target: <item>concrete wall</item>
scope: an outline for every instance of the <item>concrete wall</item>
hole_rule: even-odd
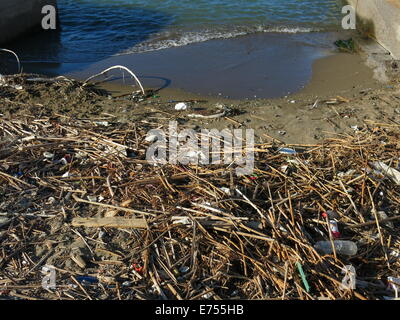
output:
[[[0,0],[0,44],[11,40],[25,33],[33,30],[41,25],[41,21],[44,16],[41,12],[43,6],[48,5],[56,5],[56,0]]]
[[[373,34],[377,41],[390,52],[395,59],[400,59],[400,0],[346,0],[355,8],[360,19],[356,22],[358,28]]]

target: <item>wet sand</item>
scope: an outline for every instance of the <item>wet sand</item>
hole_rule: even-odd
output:
[[[311,78],[313,73],[312,67],[315,60],[332,55],[335,49],[332,43],[344,34],[335,33],[289,34],[262,33],[238,37],[233,39],[213,40],[181,47],[145,53],[115,56],[66,75],[79,79],[84,79],[91,75],[114,65],[123,65],[133,70],[140,78],[146,87],[171,88],[208,96],[227,97],[231,99],[260,98],[277,98],[300,91],[307,85]]]
[[[335,53],[331,50],[327,50],[322,58],[309,60],[311,72],[293,72],[302,77],[293,82],[300,90],[295,93],[276,98],[240,99],[227,98],[217,94],[196,93],[168,84],[168,69],[172,72],[173,66],[181,66],[179,72],[187,79],[189,87],[196,83],[204,84],[203,89],[213,87],[218,91],[231,87],[220,84],[222,89],[215,84],[223,78],[232,80],[228,71],[220,71],[219,77],[205,76],[210,70],[204,71],[204,82],[198,78],[202,72],[199,65],[191,65],[183,60],[186,70],[176,60],[164,65],[157,63],[137,63],[137,69],[157,71],[162,65],[165,70],[158,73],[149,72],[147,77],[138,70],[139,77],[145,81],[145,86],[159,89],[149,98],[143,101],[135,102],[126,97],[115,98],[132,92],[132,85],[121,85],[121,77],[116,80],[99,84],[99,88],[107,90],[110,96],[81,96],[81,90],[61,93],[56,87],[37,86],[38,93],[34,94],[23,90],[16,95],[13,101],[4,100],[2,112],[6,114],[25,113],[27,104],[41,108],[46,107],[47,112],[82,118],[108,119],[129,123],[142,122],[163,123],[177,119],[187,127],[200,129],[253,128],[259,142],[274,140],[279,143],[310,144],[322,143],[325,138],[350,133],[372,122],[400,124],[400,101],[399,72],[395,74],[390,83],[382,83],[374,79],[374,71],[365,64],[366,57],[358,54]],[[102,62],[82,71],[81,78],[94,74],[124,59],[132,59],[132,57],[123,56]],[[217,104],[223,104],[232,111],[225,116],[215,119],[190,119],[189,114],[197,113],[207,116],[218,112]],[[242,73],[241,86],[233,88],[260,88],[257,81],[252,82],[253,72]],[[189,111],[175,111],[175,104],[181,101],[189,102]],[[282,80],[291,80],[290,67],[284,70],[276,70]],[[167,60],[168,54],[161,51],[148,54]],[[170,49],[171,57],[179,51]],[[194,50],[189,46],[181,50]],[[199,73],[194,73],[192,69],[198,69]],[[220,55],[230,55],[228,51]],[[151,86],[150,80],[157,82]],[[257,55],[255,50],[250,56]],[[295,53],[292,58],[297,62]],[[218,43],[204,45],[218,45]],[[202,66],[207,64],[205,60]]]
[[[399,115],[396,111],[397,100],[392,97],[397,94],[396,85],[382,83],[375,79],[373,70],[366,66],[364,56],[357,54],[338,53],[317,60],[313,63],[311,80],[304,88],[295,94],[273,99],[228,99],[216,96],[194,94],[181,89],[165,88],[157,92],[156,98],[144,103],[139,109],[132,110],[128,114],[144,115],[158,112],[186,119],[187,125],[196,128],[215,128],[221,130],[225,128],[249,128],[254,129],[257,136],[261,139],[269,140],[274,139],[278,142],[297,144],[301,143],[310,144],[319,143],[328,137],[352,132],[356,126],[360,128],[365,125],[365,120],[384,122],[400,121]],[[215,104],[222,103],[237,110],[236,115],[212,120],[188,119],[184,117],[189,113],[200,112],[211,114],[216,112]],[[101,86],[116,95],[129,92],[132,88],[114,83],[108,83]],[[176,112],[173,107],[177,101],[202,101],[191,104],[193,108],[186,112]],[[392,102],[382,104],[381,97]],[[123,115],[126,120],[129,116]]]

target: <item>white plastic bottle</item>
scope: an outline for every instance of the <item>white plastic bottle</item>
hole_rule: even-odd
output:
[[[358,250],[357,246],[354,242],[350,241],[338,240],[334,240],[336,241],[333,241],[337,255],[338,254],[350,256],[356,255]],[[332,254],[333,250],[332,245],[330,241],[319,241],[313,246],[316,250],[325,254]]]

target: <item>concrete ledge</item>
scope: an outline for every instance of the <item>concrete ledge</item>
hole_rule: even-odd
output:
[[[13,39],[25,33],[30,32],[40,27],[43,16],[41,12],[44,5],[56,5],[56,0],[0,0],[0,43],[4,43]]]
[[[400,59],[400,0],[347,0],[356,10],[358,16],[357,27],[360,31],[374,37],[377,42],[390,52],[394,59]]]

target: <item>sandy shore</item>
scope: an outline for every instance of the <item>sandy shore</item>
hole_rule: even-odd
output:
[[[400,125],[400,88],[398,67],[393,63],[391,82],[383,84],[374,79],[374,71],[365,66],[361,55],[337,54],[315,61],[311,81],[298,93],[278,99],[226,99],[216,96],[198,95],[180,90],[167,88],[154,92],[145,99],[132,99],[132,88],[113,83],[83,86],[82,82],[47,78],[30,81],[28,76],[5,77],[0,92],[0,112],[2,137],[0,155],[0,200],[5,214],[0,221],[2,228],[0,235],[5,247],[0,269],[14,276],[1,277],[1,299],[159,299],[160,294],[151,289],[155,279],[149,271],[157,270],[164,298],[217,299],[372,299],[393,293],[364,287],[344,293],[336,287],[342,271],[331,261],[339,261],[341,266],[351,262],[357,270],[357,279],[368,280],[376,288],[386,289],[383,282],[394,273],[380,245],[388,243],[388,250],[397,254],[399,242],[388,223],[398,219],[398,185],[391,180],[365,173],[370,159],[398,168],[398,129]],[[257,136],[257,158],[254,176],[235,177],[225,168],[169,165],[158,167],[146,160],[146,136],[150,129],[164,127],[171,121],[178,121],[181,128],[226,128],[253,128]],[[151,260],[153,239],[168,243],[164,227],[174,227],[174,243],[179,243],[183,257],[193,255],[193,243],[188,240],[194,234],[192,226],[173,224],[172,215],[187,218],[187,210],[201,222],[211,223],[204,217],[216,217],[215,208],[204,216],[204,202],[224,209],[222,219],[234,225],[200,224],[197,243],[199,263],[191,262],[188,268],[180,257],[172,260],[177,269],[160,267]],[[329,209],[339,212],[342,237],[357,242],[353,257],[316,256],[313,247],[321,240],[330,240],[319,229],[326,230],[320,215]],[[57,291],[43,290],[38,280],[44,264],[57,266]],[[306,290],[293,290],[301,287],[297,267],[286,263],[297,259],[304,256],[302,266],[308,280]],[[300,145],[308,145],[308,152],[296,154],[295,159],[276,150],[285,143],[301,151]],[[192,119],[189,114],[208,116],[222,111],[217,106],[223,105],[227,113],[217,119]],[[375,228],[377,216],[370,209],[376,207],[383,214],[379,231],[368,233],[362,228]],[[235,225],[224,210],[233,212],[252,223]],[[270,289],[261,293],[252,288],[256,279],[263,279]],[[146,225],[151,229],[126,232],[127,223]],[[207,248],[217,251],[215,256],[224,257],[217,266],[205,263],[215,253]],[[176,111],[175,104],[183,101],[190,106],[189,110]],[[275,251],[263,252],[270,241],[278,242]],[[175,255],[163,252],[160,256],[166,263]],[[231,195],[231,189],[246,195],[244,200]],[[243,258],[244,249],[253,258],[247,262]],[[267,221],[277,221],[282,228],[268,225]],[[243,249],[235,252],[240,235]],[[287,283],[287,292],[282,295],[282,283]],[[169,283],[170,274],[180,280]],[[390,256],[392,267],[399,259]],[[208,275],[216,271],[220,280]],[[194,282],[199,284],[195,290],[190,289]],[[81,227],[83,222],[95,227]],[[334,286],[326,279],[335,279]],[[133,219],[139,212],[143,217]],[[98,284],[106,286],[98,291]],[[327,141],[328,137],[341,138]]]
[[[195,128],[215,128],[220,130],[226,128],[252,128],[261,140],[273,138],[284,143],[318,143],[335,134],[345,134],[353,131],[357,127],[361,128],[367,121],[373,121],[397,124],[399,120],[398,106],[399,100],[398,83],[395,76],[390,83],[383,83],[375,79],[373,70],[366,66],[364,57],[358,54],[339,53],[316,60],[314,64],[311,80],[304,88],[297,93],[282,98],[270,99],[227,99],[216,96],[194,94],[183,90],[167,88],[159,90],[154,97],[133,107],[127,106],[116,106],[110,113],[114,114],[124,121],[131,121],[135,119],[153,117],[154,121],[180,118],[189,126]],[[220,103],[228,106],[234,111],[230,116],[212,120],[196,119],[189,119],[187,115],[193,113],[211,114],[217,112],[215,105]],[[129,92],[132,88],[110,83],[102,85],[106,89],[111,91],[116,96]],[[174,111],[174,105],[180,101],[190,101],[191,110],[183,112]]]
[[[392,80],[385,84],[374,79],[374,71],[365,65],[365,57],[358,54],[335,53],[316,60],[313,64],[311,80],[299,92],[281,98],[269,99],[229,99],[216,95],[195,94],[181,89],[159,88],[151,97],[140,102],[135,102],[122,95],[132,93],[132,87],[115,82],[100,83],[97,88],[108,91],[102,95],[82,96],[79,90],[75,92],[59,92],[56,87],[49,87],[44,84],[37,84],[36,91],[22,90],[16,93],[12,98],[2,97],[3,107],[1,113],[6,114],[25,113],[27,104],[32,108],[43,108],[43,112],[55,112],[80,118],[112,119],[116,121],[129,122],[146,121],[160,123],[177,119],[188,127],[197,129],[252,128],[261,142],[274,139],[283,143],[296,143],[309,144],[320,143],[326,138],[338,134],[346,134],[364,126],[367,121],[371,121],[398,124],[400,119],[398,70],[393,68]],[[213,115],[218,112],[217,104],[222,104],[228,107],[231,113],[216,119],[194,119],[187,116],[191,114]],[[188,111],[175,111],[175,104],[181,101],[187,102],[190,107]]]

